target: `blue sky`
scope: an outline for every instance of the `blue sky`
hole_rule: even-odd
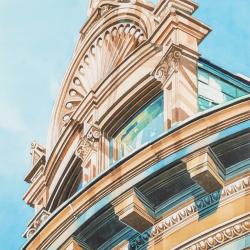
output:
[[[38,1],[30,0],[0,0],[0,220],[1,224],[0,231],[0,249],[7,250],[19,249],[24,242],[21,236],[26,224],[34,212],[22,200],[22,196],[28,187],[23,180],[30,167],[30,142],[35,139],[42,144],[46,144],[48,126],[56,94],[71,58],[74,47],[78,38],[78,32],[86,20],[87,0],[43,0]],[[249,13],[250,5],[250,0],[197,0],[201,7],[194,16],[211,27],[213,31],[204,41],[200,48],[202,56],[219,65],[235,73],[240,73],[250,76],[250,17]]]

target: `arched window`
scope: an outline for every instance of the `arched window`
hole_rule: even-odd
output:
[[[110,157],[112,163],[112,159],[118,160],[128,155],[140,147],[144,144],[149,142],[158,136],[164,131],[163,108],[163,97],[164,96],[160,95],[155,98],[146,104],[146,105],[130,118],[130,120],[121,127],[115,135],[110,142],[110,149],[111,153]]]

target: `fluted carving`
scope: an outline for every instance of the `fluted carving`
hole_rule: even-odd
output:
[[[145,35],[140,27],[132,23],[123,22],[110,27],[110,28],[98,36],[85,53],[82,55],[82,59],[78,68],[75,73],[66,95],[64,102],[64,108],[62,114],[61,113],[62,124],[65,125],[70,121],[70,117],[85,97],[90,89],[98,82],[102,80],[120,63],[142,42],[146,39]],[[104,5],[100,7],[100,15],[103,15],[112,9],[112,5]]]

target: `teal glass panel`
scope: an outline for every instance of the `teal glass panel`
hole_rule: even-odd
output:
[[[202,69],[198,69],[198,101],[199,109],[202,111],[210,108],[216,105],[225,103],[234,99],[245,95],[248,94],[248,91],[244,91],[242,86],[241,83],[235,82],[234,81],[230,82],[229,80],[225,80],[221,77],[220,77]]]
[[[240,89],[237,89],[237,97],[239,97],[249,94],[247,92]]]
[[[119,159],[127,155],[144,144],[151,141],[156,137],[161,134],[164,130],[163,113],[163,96],[161,95],[148,104],[133,117],[124,128],[121,129],[119,133],[115,136],[114,141],[118,150],[118,159]]]
[[[198,100],[200,110],[202,111],[212,107],[216,105],[216,103],[215,103],[210,100],[206,99],[202,97],[199,97]]]
[[[236,87],[233,87],[235,86],[228,84],[230,83],[223,82],[225,81],[220,80],[221,91],[226,94],[232,96],[230,97],[236,98]]]
[[[209,80],[209,76],[207,72],[202,70],[199,70],[198,73],[198,79],[203,82],[207,84],[208,84]]]

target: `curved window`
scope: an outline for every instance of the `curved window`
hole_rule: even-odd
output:
[[[223,79],[223,78],[213,74],[210,72],[203,69],[198,68],[198,99],[199,109],[202,111],[212,107],[216,105],[225,103],[226,102],[248,94],[250,93],[250,88],[243,83],[239,82],[235,82],[233,85],[233,79],[232,82]]]
[[[161,95],[154,99],[137,112],[125,126],[121,128],[113,139],[111,145],[112,146],[111,151],[113,151],[115,158],[118,160],[125,156],[126,156],[144,144],[151,141],[156,137],[161,134],[164,130],[163,111],[163,96]]]

